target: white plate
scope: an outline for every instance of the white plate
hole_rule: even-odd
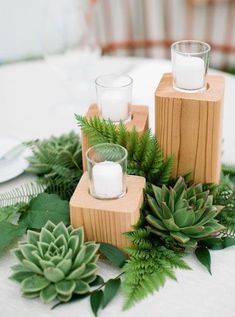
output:
[[[0,160],[0,183],[2,183],[10,180],[18,176],[23,173],[26,168],[28,167],[28,163],[26,159],[27,156],[29,155],[30,151],[26,150],[24,152],[12,159],[2,162]],[[15,146],[21,143],[21,141],[17,139],[4,137],[5,138],[1,137],[0,140],[0,156],[2,155]]]

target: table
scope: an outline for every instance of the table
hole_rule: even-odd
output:
[[[235,317],[235,303],[234,299],[235,285],[235,247],[221,251],[213,251],[212,256],[212,277],[191,256],[186,258],[193,271],[177,271],[178,283],[169,280],[163,289],[151,295],[131,309],[125,312],[121,310],[122,298],[120,294],[105,310],[100,312],[100,317],[116,317],[120,316],[129,317],[149,317],[155,315],[162,317],[183,316],[198,317]],[[16,137],[26,140],[47,137],[52,134],[57,135],[72,129],[78,130],[72,113],[56,114],[52,105],[61,100],[64,96],[63,82],[59,80],[43,61],[31,62],[0,67],[0,135]],[[150,111],[150,127],[154,127],[154,92],[163,72],[168,72],[171,68],[169,61],[138,58],[108,57],[103,57],[98,61],[94,71],[94,76],[107,73],[128,73],[134,78],[133,104],[148,104]],[[21,297],[19,285],[9,280],[10,268],[16,261],[12,254],[6,252],[0,259],[0,297],[1,317],[12,317],[15,313],[20,317],[41,317],[54,316],[58,317],[68,315],[72,317],[78,316],[87,317],[92,316],[88,301],[75,303],[50,311],[50,305],[44,305],[38,300],[27,300]],[[233,129],[235,114],[235,77],[226,73],[226,88],[225,95],[223,161],[228,162],[235,162],[235,137],[233,133]],[[25,174],[13,180],[0,185],[0,193],[22,184],[33,180],[33,176]],[[101,273],[108,278],[117,273],[115,269],[101,262]],[[84,115],[88,104],[85,104],[76,111]],[[91,92],[91,101],[94,96]]]

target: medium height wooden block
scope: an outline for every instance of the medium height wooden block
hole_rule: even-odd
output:
[[[145,186],[145,178],[138,176],[127,176],[127,193],[123,198],[111,200],[102,200],[92,197],[89,193],[89,180],[88,173],[85,171],[70,201],[70,211],[71,225],[75,228],[82,226],[84,227],[86,238],[88,240],[94,240],[100,242],[110,243],[120,248],[127,246],[129,244],[127,238],[122,234],[131,230],[133,225],[138,221],[143,200],[143,190]]]
[[[222,115],[223,111],[224,81],[223,76],[207,76],[207,90],[202,93],[185,93],[174,90],[172,84],[173,79],[171,73],[164,74],[156,90],[155,109],[155,134],[162,149],[165,156],[174,155],[175,160],[174,165],[174,176],[183,175],[191,171],[193,174],[193,180],[197,183],[218,183],[220,178],[221,162]]]
[[[149,125],[149,111],[147,106],[134,105],[130,107],[131,111],[131,120],[126,123],[126,128],[127,126],[128,131],[131,131],[134,126],[135,126],[138,133],[142,134],[148,129]],[[90,147],[87,136],[82,131],[82,147],[83,167],[83,171],[87,171],[87,164],[85,154],[89,147]],[[91,104],[86,115],[87,118],[97,117],[99,116],[99,112],[98,107],[96,104]]]

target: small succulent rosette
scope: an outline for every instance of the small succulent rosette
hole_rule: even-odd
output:
[[[92,242],[84,242],[84,233],[83,228],[73,229],[71,226],[67,228],[62,222],[56,225],[49,221],[38,234],[38,232],[28,230],[27,235],[27,241],[20,243],[17,249],[13,250],[20,263],[12,267],[13,273],[10,278],[20,283],[23,296],[30,298],[40,297],[43,302],[47,303],[57,298],[59,301],[66,302],[70,300],[73,294],[83,294],[89,292],[89,284],[96,279],[97,265],[99,244]]]
[[[162,188],[152,185],[152,195],[148,195],[148,205],[150,212],[146,218],[148,225],[148,229],[154,234],[155,234],[171,246],[177,246],[181,248],[195,248],[198,241],[207,237],[215,234],[223,230],[224,226],[221,225],[216,217],[223,207],[213,205],[213,197],[208,190],[204,192],[202,184],[193,185],[187,188],[184,179],[180,177],[173,188],[167,188],[164,184]]]

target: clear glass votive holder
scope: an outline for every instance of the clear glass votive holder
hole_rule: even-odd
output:
[[[206,76],[209,64],[209,55],[211,48],[209,44],[200,41],[190,40],[186,40],[173,43],[171,47],[172,70],[173,76],[173,88],[180,91],[185,92],[202,92],[206,90]]]
[[[108,143],[102,143],[104,144],[99,144],[92,147],[87,150],[86,155],[88,171],[90,182],[90,194],[94,197],[100,199],[115,199],[123,197],[126,193],[126,184],[127,162],[127,150],[123,147],[119,145]]]
[[[119,122],[120,120],[126,122],[131,119],[130,111],[130,107],[132,100],[132,92],[133,80],[130,76],[126,75],[121,75],[109,74],[107,75],[103,75],[97,78],[95,81],[96,86],[97,102],[100,114],[101,117],[106,120],[110,120],[113,122]]]

